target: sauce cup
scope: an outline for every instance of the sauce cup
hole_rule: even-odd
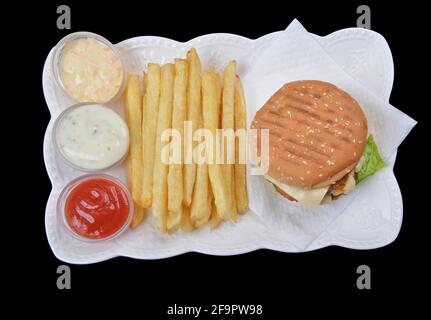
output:
[[[129,144],[129,133],[127,125],[121,116],[112,109],[104,105],[89,103],[81,103],[69,107],[60,114],[55,121],[53,128],[53,139],[57,153],[66,164],[75,169],[85,172],[99,172],[111,169],[117,166],[126,158]]]
[[[67,184],[60,193],[57,203],[57,219],[66,232],[76,239],[87,242],[97,242],[111,240],[124,233],[127,229],[131,222],[134,210],[134,203],[130,193],[125,185],[118,179],[112,176],[104,174],[85,174],[74,179]],[[68,201],[79,199],[79,203],[84,202],[83,211],[92,209],[99,205],[98,210],[103,210],[102,205],[108,205],[111,210],[113,203],[120,203],[116,197],[121,196],[123,205],[120,220],[113,216],[109,217],[101,215],[97,216],[97,212],[92,216],[87,212],[81,212],[81,210],[77,210],[70,212],[71,207]],[[112,203],[106,203],[110,200],[101,201],[105,198],[110,198],[103,194],[99,194],[99,199],[95,199],[95,193],[100,192],[101,189],[94,188],[98,181],[101,181],[112,187],[106,189],[111,191],[114,186],[118,192],[113,196]],[[97,230],[97,222],[100,227],[98,230],[107,230],[107,223],[109,223],[110,233],[106,232],[106,236],[95,237],[95,232],[90,237],[90,230]],[[75,222],[81,219],[89,228],[79,228],[79,222]],[[85,193],[80,188],[93,185]],[[74,194],[81,191],[78,197]],[[113,219],[117,224],[114,228]],[[71,220],[71,213],[75,218]],[[88,235],[83,235],[86,231]],[[97,220],[101,218],[105,220]],[[113,214],[119,213],[110,212]]]
[[[126,79],[125,65],[120,52],[113,44],[103,37],[94,33],[88,32],[77,32],[68,35],[59,41],[59,43],[54,48],[51,68],[53,73],[54,78],[57,85],[65,94],[73,100],[80,103],[86,102],[99,103],[109,103],[115,100],[121,95],[124,90]],[[63,57],[67,50],[74,41],[83,40],[87,39],[93,39],[95,42],[103,45],[103,49],[109,48],[117,59],[118,58],[119,65],[121,65],[121,80],[118,87],[118,90],[107,99],[103,101],[93,100],[80,100],[67,89],[62,77],[61,65]],[[101,70],[92,70],[97,72]],[[89,52],[88,50],[82,52]]]

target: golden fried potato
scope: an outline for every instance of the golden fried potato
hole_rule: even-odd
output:
[[[237,136],[235,149],[236,157],[236,162],[234,166],[235,186],[235,192],[236,204],[238,213],[245,213],[248,209],[248,195],[247,191],[246,170],[246,163],[239,163],[240,158],[246,159],[245,152],[246,154],[245,142],[240,150],[239,138]],[[235,130],[242,129],[246,129],[246,109],[244,93],[240,78],[236,75],[235,86]],[[240,152],[242,154],[240,157]]]
[[[187,52],[188,68],[188,77],[187,100],[188,107],[187,114],[187,120],[191,122],[192,129],[190,134],[192,135],[199,126],[199,119],[202,113],[201,104],[201,64],[200,59],[195,49],[193,48]],[[184,203],[186,206],[190,206],[192,200],[192,196],[195,183],[197,166],[194,162],[192,157],[192,163],[188,163],[184,165]],[[188,150],[188,143],[185,146],[185,153],[192,156],[192,150]],[[192,148],[196,147],[196,142],[193,141]]]
[[[183,206],[183,212],[181,224],[181,230],[185,232],[191,232],[193,229],[193,223],[190,216],[190,208],[186,206]]]
[[[161,72],[158,64],[149,63],[147,70],[146,81],[145,108],[144,108],[142,124],[143,124],[143,132],[142,136],[143,140],[142,154],[144,170],[143,174],[142,191],[142,205],[147,208],[151,207],[152,203],[153,177],[153,173],[155,154],[156,136],[158,113],[159,108]]]
[[[233,134],[234,126],[234,102],[235,86],[236,62],[232,59],[224,69],[222,100],[222,128],[226,135],[230,129],[232,133],[231,139],[227,136],[224,144],[225,146],[224,150],[225,154],[223,168],[223,174],[226,186],[227,194],[234,195],[234,189],[232,189],[233,181],[234,166],[233,164],[235,160],[235,139]],[[233,201],[234,196],[230,197],[231,202],[229,203],[231,219],[236,222],[237,220],[237,211]]]
[[[142,109],[141,86],[139,77],[135,75],[130,75],[127,80],[125,95],[125,117],[129,130],[130,137],[129,152],[126,163],[127,180],[135,205],[134,213],[131,224],[132,228],[137,227],[142,221],[144,217],[144,210],[142,207],[141,197],[142,191],[142,177],[143,173],[142,162]]]
[[[208,186],[209,182],[208,171],[208,165],[204,163],[205,164],[197,164],[197,174],[190,211],[190,216],[193,223],[195,227],[201,226],[207,222],[209,218],[208,209]]]
[[[184,142],[184,130],[183,130],[187,112],[187,91],[188,69],[187,60],[181,59],[175,59],[175,71],[173,105],[172,124],[172,129],[178,132],[180,136],[180,145],[173,145],[173,148],[176,148],[175,152],[179,152],[181,159],[177,159],[182,161]],[[183,165],[180,163],[172,163],[173,161],[169,164],[168,183],[168,229],[172,231],[180,226],[182,218],[183,200]]]
[[[214,160],[208,165],[209,175],[214,196],[218,214],[224,220],[230,219],[231,215],[231,195],[227,193],[226,186],[221,165],[216,164],[216,151],[217,147],[216,142],[216,131],[219,125],[220,113],[221,92],[220,81],[220,77],[214,69],[211,68],[202,75],[202,102],[204,127],[212,132],[213,139],[213,150],[211,150],[213,154],[208,156]]]
[[[161,69],[160,99],[159,104],[159,109],[157,121],[157,127],[155,145],[153,180],[152,200],[153,213],[155,217],[158,228],[164,232],[167,232],[168,196],[168,190],[167,181],[169,166],[168,164],[162,161],[162,151],[168,142],[162,140],[162,135],[166,130],[170,128],[172,121],[173,95],[174,78],[175,70],[173,64],[165,64]]]
[[[211,206],[211,213],[210,224],[211,230],[212,230],[216,229],[222,220],[218,214],[217,211],[214,201],[212,201]]]

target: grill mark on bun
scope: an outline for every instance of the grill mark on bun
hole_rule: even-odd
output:
[[[262,119],[262,122],[275,125],[276,127],[287,128],[287,127],[283,122],[282,120],[276,119]]]
[[[286,108],[287,107],[297,112],[299,112],[308,115],[313,118],[316,119],[320,119],[320,116],[317,114],[313,112],[311,112],[307,110],[305,110],[299,107],[294,106],[290,104],[286,104]]]
[[[279,116],[281,116],[281,114],[278,110],[274,109],[272,109],[268,111],[270,112],[268,113],[273,114]]]
[[[303,104],[309,106],[313,105],[312,104],[312,103],[306,100],[292,95],[286,94],[284,96],[289,99],[298,103]]]
[[[336,112],[332,109],[325,109],[325,112],[332,114],[333,114]]]
[[[296,158],[294,157],[301,158],[302,156],[302,154],[296,151],[294,148],[288,147],[280,148],[280,147],[278,148],[282,151],[287,151],[289,154],[294,156],[293,159]],[[283,157],[283,155],[279,156],[282,157]]]
[[[319,149],[317,147],[311,146],[307,146],[308,150],[309,150],[322,156],[326,158],[330,158],[331,157],[327,154],[323,152]]]
[[[309,121],[300,119],[294,119],[300,124],[302,124],[307,127],[308,125],[309,129],[308,134],[316,140],[320,142],[324,141],[320,137],[319,139],[319,134],[324,133],[328,134],[329,135],[334,136],[334,132],[324,126],[323,123],[326,123],[330,125],[336,123],[330,119],[329,119],[325,121],[318,121],[322,124],[320,125],[314,124]],[[347,128],[341,127],[337,128],[338,131],[342,130],[346,130],[351,134],[352,130]],[[341,138],[343,141],[347,141],[338,136],[336,136],[337,140]],[[286,117],[282,115],[281,117],[285,118]],[[309,133],[311,129],[313,132]]]
[[[306,161],[309,157],[308,155],[307,157],[307,151],[310,151],[318,154],[319,155],[325,157],[323,158],[326,158],[321,161],[317,161],[318,165],[323,164],[323,162],[330,156],[315,148],[310,148],[310,146],[304,146],[304,145],[297,142],[294,139],[290,138],[286,138],[285,140],[296,146],[300,146],[299,147],[302,152],[302,153],[297,156],[299,156],[303,157]],[[288,146],[289,145],[284,145],[284,149],[281,150],[285,150],[289,151]],[[305,158],[304,156],[305,154]]]
[[[269,133],[270,135],[274,135],[279,138],[283,137],[283,135],[277,131],[273,129],[274,130],[269,130]]]
[[[294,159],[296,158],[290,158],[286,156],[283,155],[279,157],[286,162],[293,164],[297,166],[300,166],[301,165],[300,161],[296,160]]]
[[[350,141],[349,139],[345,137],[343,137],[339,138],[347,143],[351,142]]]
[[[273,112],[271,109],[261,120],[261,121],[276,125],[278,127],[287,128],[283,121],[283,119],[288,118],[293,120],[296,120],[299,124],[303,124],[305,127],[309,127],[308,131],[306,131],[304,136],[311,137],[313,142],[321,142],[324,140],[318,136],[320,135],[325,134],[332,136],[333,138],[335,134],[335,139],[337,139],[348,143],[350,141],[345,137],[343,137],[341,132],[338,136],[332,131],[324,126],[316,126],[308,120],[302,120],[307,118],[294,119],[286,116],[282,114]],[[336,123],[330,119],[323,122],[330,125]],[[344,127],[340,127],[335,130],[339,131],[344,130]],[[287,129],[293,130],[293,128],[289,127]],[[295,131],[294,134],[299,133],[299,131]],[[349,134],[352,130],[350,129]],[[270,132],[274,130],[273,128]],[[323,123],[322,121],[319,122]]]

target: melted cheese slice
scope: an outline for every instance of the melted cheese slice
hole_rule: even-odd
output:
[[[296,200],[301,203],[311,207],[319,205],[322,201],[329,188],[329,186],[324,187],[320,188],[310,189],[304,189],[287,185],[280,182],[268,175],[265,175],[265,178],[282,190],[291,196]]]

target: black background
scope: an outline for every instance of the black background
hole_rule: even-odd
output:
[[[392,299],[419,296],[419,288],[426,288],[429,277],[425,261],[430,249],[425,249],[426,238],[424,218],[429,212],[420,205],[426,197],[419,185],[427,174],[425,155],[423,151],[427,135],[424,129],[429,101],[421,75],[428,69],[423,37],[426,25],[425,9],[412,2],[398,4],[377,2],[366,2],[371,8],[371,28],[385,36],[392,51],[395,67],[395,79],[390,102],[420,122],[399,148],[395,171],[404,198],[404,219],[401,231],[396,241],[383,248],[365,251],[359,251],[336,247],[331,247],[310,253],[292,254],[263,250],[231,257],[221,257],[192,253],[162,260],[148,261],[119,258],[91,265],[70,265],[72,272],[72,289],[60,291],[56,286],[56,269],[62,262],[56,259],[47,242],[44,225],[44,210],[51,186],[44,167],[42,152],[43,136],[50,117],[42,94],[41,77],[44,60],[50,50],[66,33],[85,30],[99,33],[115,43],[134,36],[155,35],[185,41],[204,34],[216,32],[234,33],[253,38],[284,29],[295,17],[310,31],[322,36],[343,28],[356,26],[356,9],[361,2],[286,2],[282,5],[272,1],[244,2],[225,2],[211,1],[187,2],[143,1],[124,1],[92,3],[64,2],[26,5],[5,11],[1,15],[19,14],[21,30],[14,24],[18,37],[25,39],[24,52],[17,46],[10,52],[18,58],[25,81],[26,94],[21,93],[20,104],[26,108],[25,139],[31,139],[25,154],[25,161],[18,166],[26,172],[17,184],[29,191],[26,195],[30,209],[20,219],[20,225],[27,227],[22,245],[17,250],[23,260],[24,274],[18,275],[26,281],[20,288],[21,292],[37,292],[69,310],[89,306],[96,306],[96,311],[113,308],[107,301],[122,298],[121,308],[130,310],[139,309],[144,319],[159,319],[165,314],[167,306],[173,304],[208,305],[216,303],[245,304],[263,304],[265,319],[272,319],[277,314],[289,315],[290,310],[299,308],[298,302],[307,302],[309,306],[323,299],[330,301],[318,312],[330,311],[338,305],[340,297],[355,304],[356,310],[365,310],[371,305],[381,305],[390,309],[398,308]],[[370,265],[372,272],[372,289],[359,291],[356,287],[356,267],[362,264]],[[72,30],[57,30],[56,25],[56,7],[61,4],[68,4],[72,12]],[[309,307],[301,309],[305,316],[315,308]],[[102,303],[93,303],[98,296],[106,300]]]

